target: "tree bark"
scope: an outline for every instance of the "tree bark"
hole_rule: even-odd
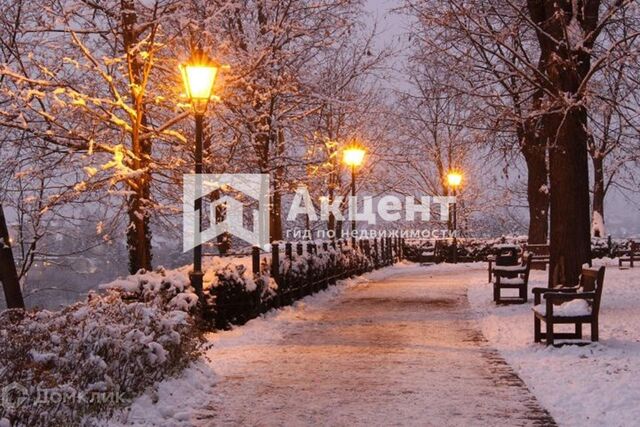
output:
[[[25,307],[21,289],[15,264],[11,248],[11,244],[2,206],[0,203],[0,281],[2,282],[7,308],[13,308],[24,309]]]
[[[121,0],[123,46],[130,71],[131,94],[136,112],[136,117],[132,117],[131,148],[133,155],[130,167],[135,171],[141,171],[140,175],[128,181],[128,185],[132,193],[127,200],[127,204],[129,223],[127,230],[127,241],[129,256],[129,272],[134,274],[141,269],[151,270],[152,266],[151,235],[150,225],[149,204],[151,189],[150,157],[151,153],[151,140],[140,138],[141,131],[146,125],[146,114],[143,96],[144,90],[142,86],[144,67],[133,50],[139,42],[139,34],[136,28],[137,19],[134,0]]]
[[[593,43],[573,47],[567,37],[569,24],[575,19],[585,35],[595,31],[598,21],[599,0],[585,0],[578,2],[567,0],[527,0],[527,7],[532,20],[537,26],[536,33],[541,51],[541,68],[547,79],[545,85],[549,96],[547,113],[544,120],[545,133],[548,138],[550,183],[550,267],[549,282],[553,284],[553,271],[564,270],[566,284],[577,284],[583,263],[591,263],[590,235],[587,113],[580,99],[579,88],[590,70],[590,49]]]
[[[282,164],[283,160],[285,139],[284,138],[284,131],[280,129],[276,132],[272,132],[275,138],[276,159],[277,165],[273,177],[273,190],[270,217],[270,241],[278,241],[283,239],[282,214],[282,192],[285,175],[285,170]]]
[[[533,129],[526,129],[523,136],[524,142],[521,150],[526,162],[528,175],[527,178],[527,192],[530,218],[528,234],[528,242],[532,244],[546,244],[548,239],[549,207],[548,171],[547,164],[546,142],[544,138],[538,137]]]
[[[550,273],[552,274],[558,264],[563,263],[559,268],[564,271],[566,283],[577,284],[583,263],[591,263],[589,191],[589,184],[586,123],[587,116],[584,108],[575,108],[564,114],[557,114],[549,120],[550,131],[558,131],[550,146],[550,182],[551,186],[550,197],[551,219],[550,235],[551,239],[550,256]]]
[[[602,221],[601,222],[604,227],[604,222],[605,218],[604,213],[605,186],[604,165],[604,160],[603,156],[597,154],[592,157],[592,163],[594,171],[593,196],[592,217],[593,237],[603,237],[604,231],[598,228],[596,222]]]

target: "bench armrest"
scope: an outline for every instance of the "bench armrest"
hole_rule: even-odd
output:
[[[581,292],[571,293],[553,292],[549,292],[544,294],[544,298],[552,301],[553,302],[557,301],[558,302],[565,302],[573,300],[581,299],[588,300],[595,298],[595,292]]]
[[[526,273],[527,268],[525,267],[518,268],[504,269],[498,268],[500,267],[493,266],[492,270],[494,274],[494,275],[498,276],[499,275],[509,275],[522,274]]]
[[[541,300],[541,295],[545,295],[545,296],[549,293],[562,293],[571,295],[576,293],[579,288],[579,285],[569,287],[557,287],[553,288],[543,287],[535,287],[531,290],[534,295],[534,304],[540,304]]]

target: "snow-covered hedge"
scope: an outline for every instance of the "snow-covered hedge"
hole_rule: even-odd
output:
[[[377,264],[374,252],[370,252],[368,257],[359,247],[354,248],[348,245],[329,245],[325,251],[321,244],[305,243],[301,255],[294,249],[289,257],[282,245],[279,259],[279,276],[277,280],[269,276],[271,258],[265,258],[261,266],[261,272],[256,278],[242,265],[230,266],[217,272],[215,282],[206,287],[207,294],[213,302],[216,327],[224,328],[234,324],[241,324],[273,308],[287,305],[300,298],[326,287],[340,278],[367,271]]]
[[[78,425],[85,417],[100,414],[106,415],[142,392],[156,381],[179,371],[197,355],[199,335],[188,310],[192,305],[185,294],[176,292],[173,282],[160,280],[164,290],[152,291],[147,287],[143,292],[145,299],[132,302],[126,301],[129,292],[111,291],[101,295],[91,293],[86,301],[75,304],[59,312],[41,311],[6,311],[0,314],[0,361],[0,385],[4,391],[5,404],[0,406],[0,420],[8,420],[15,425]]]
[[[512,236],[506,237],[486,239],[478,238],[461,238],[457,240],[458,258],[464,261],[485,261],[488,255],[495,254],[495,246],[504,243],[523,245],[527,243],[527,236]],[[630,240],[620,239],[592,238],[591,242],[592,258],[616,258],[630,249]],[[435,245],[435,240],[405,240],[405,250],[407,258],[414,261],[419,261],[421,253],[425,250],[432,249]],[[443,261],[451,261],[453,257],[453,252],[452,239],[444,239],[440,241],[440,255]]]

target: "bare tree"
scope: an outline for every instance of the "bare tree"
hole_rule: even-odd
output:
[[[499,91],[511,95],[513,100],[510,111],[522,130],[523,154],[536,158],[534,170],[542,167],[544,147],[548,147],[549,157],[552,262],[551,271],[564,262],[568,281],[576,281],[583,263],[590,261],[589,183],[587,148],[589,134],[587,118],[590,101],[594,94],[593,79],[606,67],[617,67],[625,56],[632,53],[638,36],[636,19],[628,22],[634,28],[605,40],[600,37],[603,31],[625,17],[624,11],[633,7],[631,1],[551,1],[542,0],[489,2],[481,0],[462,1],[452,0],[445,7],[439,2],[408,2],[408,6],[429,26],[422,37],[432,49],[429,54],[438,54],[454,65],[471,82],[470,86],[491,105],[503,97]],[[543,193],[530,182],[530,206],[534,201],[531,196]],[[529,140],[536,142],[532,147],[541,147],[531,152]],[[516,110],[527,105],[523,115]],[[508,88],[521,88],[512,94]]]

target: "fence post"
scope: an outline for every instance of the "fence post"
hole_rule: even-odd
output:
[[[311,292],[315,292],[319,290],[319,284],[315,280],[314,272],[311,268],[308,273],[308,281],[307,285],[311,291]],[[306,250],[309,255],[311,260],[316,251],[316,247],[315,243],[307,242],[306,246]]]
[[[381,260],[381,264],[383,267],[386,266],[386,260],[387,256],[386,247],[386,238],[382,237],[381,239],[380,237],[380,248]]]
[[[399,238],[396,236],[394,236],[394,251],[395,249],[394,258],[394,263],[399,261]]]
[[[362,252],[363,250],[363,254],[365,257],[367,266],[366,267],[366,271],[370,271],[370,267],[371,261],[370,256],[369,243],[370,243],[369,239],[367,239],[362,241],[363,245]]]
[[[324,279],[321,283],[322,288],[327,288],[329,284],[330,280],[330,276],[332,275],[332,271],[329,267],[327,270],[328,273],[324,275]],[[325,241],[322,242],[323,257],[327,257],[327,258],[326,262],[328,263],[329,259],[329,253],[328,255],[329,247],[329,243]]]
[[[392,248],[393,248],[393,252],[392,263],[396,264],[395,263],[397,260],[397,237],[394,236],[392,239],[393,243]]]
[[[393,264],[395,261],[395,239],[392,235],[390,238],[389,236],[389,254],[390,264]]]
[[[374,260],[373,265],[374,263],[374,269],[377,269],[378,267],[378,258],[379,260],[378,253],[378,238],[376,237],[373,242],[374,256]]]
[[[261,271],[260,270],[260,248],[257,246],[253,246],[252,249],[252,269],[254,276],[256,276],[260,275]]]
[[[285,245],[285,256],[290,260],[288,261],[292,261],[292,244],[289,242],[288,241]]]
[[[302,256],[303,254],[303,246],[301,242],[298,242],[296,246],[296,251],[297,255]]]
[[[278,284],[280,284],[279,253],[279,247],[278,243],[272,243],[272,250],[271,275]]]
[[[384,255],[384,264],[385,266],[389,265],[389,239],[388,237],[384,237],[386,238],[382,239],[384,243],[384,251],[382,252]]]

